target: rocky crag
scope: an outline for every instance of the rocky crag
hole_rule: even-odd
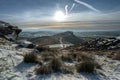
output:
[[[0,36],[6,38],[8,40],[12,41],[16,41],[18,37],[19,33],[23,30],[20,29],[16,26],[14,26],[8,23],[1,21],[0,22]]]

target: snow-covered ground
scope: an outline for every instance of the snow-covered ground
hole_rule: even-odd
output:
[[[106,57],[100,56],[96,56],[99,64],[100,64],[103,70],[101,71],[104,78],[105,76],[106,80],[120,80],[120,61],[114,60],[112,60]]]
[[[65,48],[71,46],[73,46],[73,44],[55,44],[53,45],[46,45],[50,48]]]
[[[24,63],[23,60],[23,55],[27,53],[32,51],[32,49],[22,48],[16,48],[17,44],[9,43],[11,44],[5,43],[7,44],[0,44],[0,80],[120,80],[120,61],[114,60],[112,60],[108,58],[101,56],[96,56],[96,58],[99,63],[102,67],[103,70],[99,70],[95,71],[95,73],[94,74],[84,73],[67,74],[57,73],[52,73],[48,75],[35,75],[34,73],[34,69],[36,65],[37,67],[37,64],[28,63]]]

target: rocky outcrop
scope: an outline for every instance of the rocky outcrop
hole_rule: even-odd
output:
[[[112,37],[114,38],[101,38],[95,39],[91,41],[86,42],[88,43],[82,44],[85,46],[81,49],[86,50],[113,50],[120,49],[120,39],[118,38]]]
[[[18,46],[18,47],[29,48],[35,48],[36,45],[29,41],[23,40],[21,40]]]
[[[8,40],[12,41],[16,41],[18,37],[19,33],[23,30],[20,29],[16,26],[14,26],[8,23],[1,21],[0,22],[0,36],[6,38]]]

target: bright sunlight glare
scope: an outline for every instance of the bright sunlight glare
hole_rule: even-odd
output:
[[[65,20],[66,19],[66,15],[61,11],[57,11],[56,13],[55,11],[54,18],[56,21],[60,21],[60,22]]]

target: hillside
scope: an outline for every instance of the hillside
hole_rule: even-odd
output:
[[[19,38],[20,39],[30,39],[43,36],[51,36],[55,34],[56,34],[56,32],[50,31],[34,31],[36,32],[28,31],[24,31],[20,33]]]
[[[120,37],[110,38],[102,38],[94,39],[83,44],[79,44],[83,42],[85,42],[84,41],[74,35],[73,32],[67,31],[68,32],[61,33],[51,36],[42,37],[38,38],[34,38],[32,41],[37,44],[41,45],[56,44],[63,44],[68,43],[77,44],[77,47],[76,45],[64,48],[51,48],[39,46],[33,47],[20,47],[20,43],[15,41],[11,41],[8,37],[8,39],[4,37],[0,37],[0,80],[120,80]],[[16,27],[14,31],[14,26],[5,25],[7,26],[2,26],[0,29],[3,33],[0,34],[4,36],[8,35],[6,29],[10,30],[12,32],[16,32]],[[25,41],[25,43],[31,44],[33,43],[29,42]],[[12,38],[15,35],[11,35]],[[18,28],[17,28],[18,31],[20,29]],[[20,36],[17,33],[18,37]]]
[[[84,41],[83,40],[74,35],[73,32],[68,31],[66,32],[61,33],[51,36],[45,36],[31,39],[31,43],[32,42],[36,44],[43,45],[48,45],[57,44],[61,44],[61,40],[63,44],[80,44]]]
[[[113,60],[109,57],[107,56],[112,55],[116,53],[119,53],[119,51],[78,51],[70,53],[71,51],[70,49],[64,50],[61,51],[59,55],[58,50],[56,54],[60,56],[61,54],[65,56],[71,54],[71,55],[77,53],[77,55],[82,54],[94,54],[95,56],[95,61],[97,61],[101,67],[103,69],[95,69],[94,73],[78,73],[73,71],[72,74],[71,71],[76,69],[77,68],[73,67],[76,63],[74,62],[77,62],[76,59],[75,59],[71,57],[70,60],[69,61],[69,56],[68,58],[63,57],[66,59],[62,61],[63,66],[64,65],[69,66],[65,71],[67,70],[70,71],[70,72],[65,73],[59,72],[61,73],[56,73],[50,72],[52,73],[41,75],[43,74],[36,75],[35,72],[36,68],[40,66],[41,68],[40,62],[39,64],[35,63],[28,63],[24,62],[24,55],[32,52],[32,54],[36,53],[34,51],[36,50],[32,49],[24,48],[18,48],[17,50],[16,46],[19,44],[14,44],[9,41],[8,41],[4,39],[0,38],[0,72],[0,80],[119,80],[120,70],[120,62],[117,60]],[[49,56],[51,55],[45,52],[40,52],[39,56],[43,56],[47,59],[47,57],[51,57]],[[43,61],[43,64],[49,64],[45,61]],[[64,61],[68,59],[68,62],[66,62],[66,61]],[[44,55],[48,54],[48,56],[46,56]],[[71,60],[73,61],[71,62],[69,62]],[[54,54],[56,53],[51,52]],[[50,50],[49,53],[51,53]],[[79,56],[78,59],[80,58]],[[93,58],[92,56],[91,58]],[[33,57],[32,59],[34,59]],[[40,58],[39,60],[41,60]]]

